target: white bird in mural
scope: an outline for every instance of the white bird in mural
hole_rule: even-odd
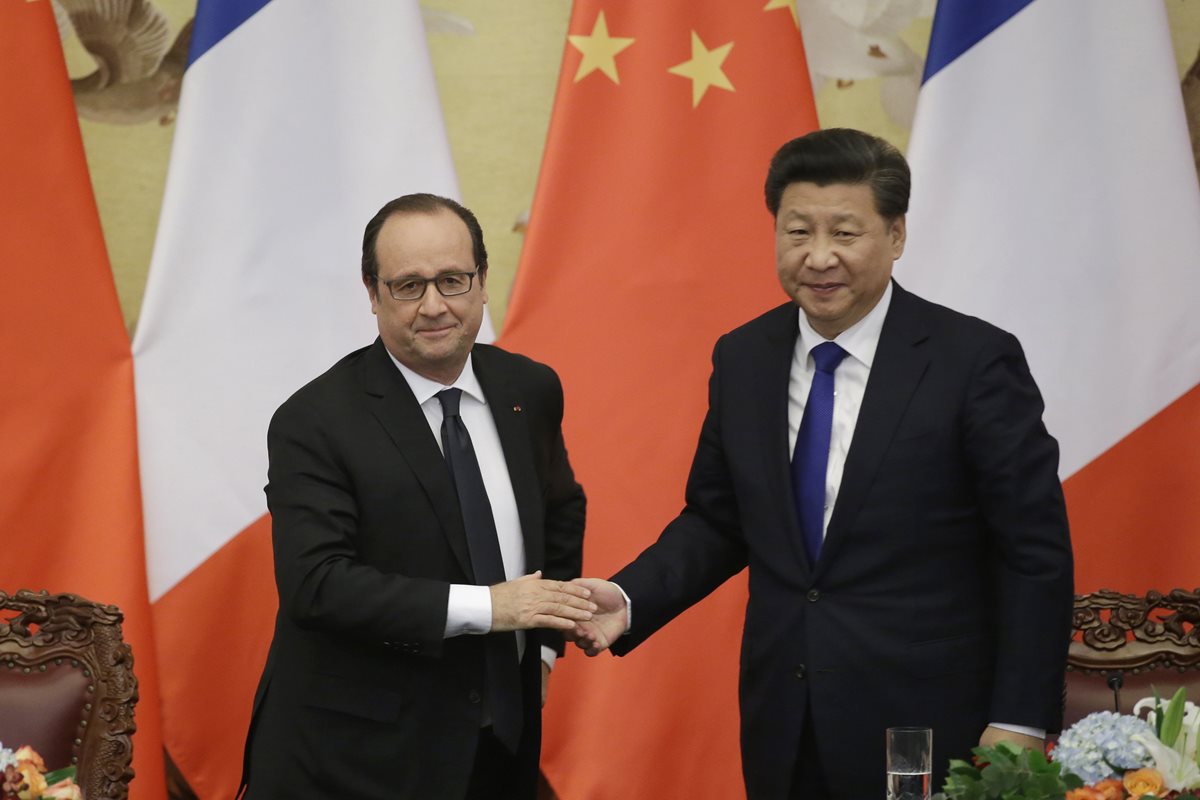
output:
[[[56,15],[62,28],[64,20],[96,63],[97,69],[89,75],[71,80],[77,108],[81,117],[111,124],[136,124],[157,119],[162,125],[172,122],[177,108],[192,27],[190,19],[172,41],[170,26],[164,14],[146,0],[55,0]]]

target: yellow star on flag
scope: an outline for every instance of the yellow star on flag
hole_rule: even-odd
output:
[[[762,10],[767,11],[786,8],[790,11],[797,29],[799,29],[799,22],[797,9],[795,0],[769,0]]]
[[[634,38],[614,37],[609,35],[604,12],[600,11],[590,35],[568,35],[569,43],[582,53],[583,56],[573,81],[578,82],[592,72],[599,70],[609,77],[613,82],[620,85],[615,60],[615,56],[635,42]]]
[[[667,69],[669,73],[691,79],[693,83],[692,90],[693,109],[697,106],[709,87],[714,86],[730,91],[734,91],[734,87],[721,68],[724,61],[730,53],[734,43],[730,42],[711,50],[707,48],[693,29],[691,36],[692,59]]]

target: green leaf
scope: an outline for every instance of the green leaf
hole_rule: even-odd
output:
[[[69,766],[60,769],[45,773],[44,777],[47,783],[51,785],[67,778],[74,780],[76,776],[76,766]]]
[[[1176,692],[1169,703],[1163,716],[1159,740],[1168,747],[1174,748],[1181,729],[1185,707],[1186,691],[1184,687],[1180,687]]]

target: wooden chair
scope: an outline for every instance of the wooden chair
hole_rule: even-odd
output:
[[[126,800],[133,775],[131,734],[135,732],[134,709],[138,695],[131,648],[123,642],[121,629],[122,613],[116,606],[95,603],[74,595],[22,590],[10,595],[0,590],[0,742],[11,748],[27,744],[39,752],[50,770],[75,765],[83,800]]]
[[[1181,686],[1187,686],[1189,699],[1200,703],[1200,605],[1200,589],[1193,591],[1175,589],[1165,594],[1153,590],[1142,596],[1105,590],[1076,596],[1073,617],[1074,632],[1068,655],[1064,729],[1092,711],[1107,710],[1130,713],[1134,703],[1156,691],[1166,699]]]

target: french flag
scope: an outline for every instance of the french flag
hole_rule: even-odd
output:
[[[201,797],[234,796],[253,691],[264,662],[277,606],[263,487],[267,465],[265,434],[273,410],[294,391],[349,351],[369,344],[377,334],[359,272],[362,229],[387,200],[414,190],[456,196],[456,183],[417,0],[199,0],[162,210],[142,312],[134,340],[139,448],[150,588],[163,695],[164,737],[171,768]]]
[[[1104,587],[1133,592],[1195,586],[1195,565],[1200,562],[1200,291],[1200,196],[1165,9],[1161,0],[940,0],[909,152],[914,178],[907,250],[895,273],[904,285],[936,301],[992,321],[1019,336],[1044,397],[1046,427],[1058,438],[1076,557],[1077,592]]]

